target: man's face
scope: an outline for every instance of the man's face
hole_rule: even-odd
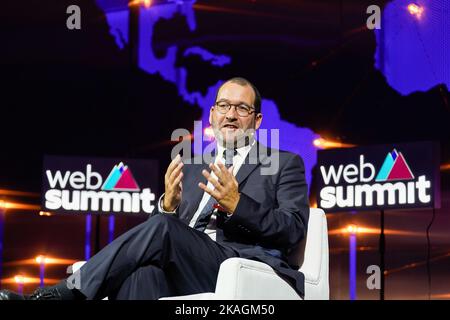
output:
[[[216,105],[211,107],[209,120],[214,132],[216,139],[224,146],[235,146],[244,142],[243,138],[259,128],[262,120],[262,113],[256,114],[253,106],[255,98],[255,94],[251,86],[243,86],[237,83],[227,82],[220,89],[217,96]],[[224,102],[234,105],[224,114],[218,111],[217,103]],[[251,108],[251,113],[246,116],[240,115],[235,106],[247,106]]]

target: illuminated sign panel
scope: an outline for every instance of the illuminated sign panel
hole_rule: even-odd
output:
[[[431,142],[414,143],[325,150],[319,151],[317,169],[316,173],[318,182],[317,196],[319,207],[327,211],[346,211],[379,209],[440,208],[439,150],[438,144]]]
[[[151,214],[155,208],[155,194],[157,185],[158,165],[157,161],[151,160],[96,158],[68,157],[57,156],[44,156],[43,175],[42,207],[47,211],[62,213],[88,213],[99,214],[106,213],[141,214]]]

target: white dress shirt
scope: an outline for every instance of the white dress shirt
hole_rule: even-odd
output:
[[[233,174],[235,177],[244,162],[251,148],[256,142],[255,139],[252,143],[243,147],[236,149],[237,153],[233,158]],[[198,207],[189,224],[190,227],[194,227],[198,219],[200,214],[205,206],[209,200],[211,196],[206,192],[204,192],[202,198]],[[223,157],[223,153],[226,149],[218,144],[217,149],[218,151],[214,163],[217,164],[220,162],[225,164],[225,160]],[[206,227],[205,232],[215,241],[216,239],[216,230],[207,228]],[[163,194],[158,201],[159,211],[163,213],[172,214],[176,212],[167,212],[162,209],[162,202],[164,194]],[[207,187],[214,190],[214,187],[211,182],[208,181]],[[216,175],[212,171],[211,174],[215,179],[217,179]]]

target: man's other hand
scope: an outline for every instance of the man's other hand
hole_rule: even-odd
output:
[[[181,201],[182,191],[182,181],[183,173],[182,171],[183,163],[179,154],[170,163],[167,170],[165,174],[165,193],[163,201],[163,210],[171,212],[177,208]]]
[[[198,186],[203,190],[215,198],[222,208],[224,208],[226,212],[231,214],[234,213],[240,198],[240,195],[238,191],[238,183],[236,179],[232,173],[233,167],[231,167],[227,170],[225,166],[221,163],[216,164],[218,165],[210,164],[209,166],[212,171],[216,175],[217,179],[211,175],[208,171],[204,170],[203,169],[202,173],[209,182],[214,186],[214,190],[209,188],[203,183],[199,183]]]

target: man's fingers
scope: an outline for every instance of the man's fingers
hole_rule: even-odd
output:
[[[177,166],[180,163],[181,159],[180,155],[178,154],[171,162],[168,167],[167,171],[166,172],[166,178],[169,178],[172,172]]]
[[[232,166],[228,168],[228,171],[232,181],[234,184],[238,184],[237,180],[236,179],[236,178],[233,173],[234,167],[234,165],[232,165]]]
[[[200,188],[209,194],[217,200],[218,196],[218,194],[216,190],[213,190],[209,188],[204,184],[200,182],[198,185]]]
[[[178,154],[170,163],[168,167],[167,172],[171,172],[178,164],[180,160],[180,156]]]
[[[222,174],[227,174],[225,173],[229,172],[227,168],[226,169],[225,165],[219,162],[217,165],[219,169]]]
[[[173,181],[178,177],[181,172],[182,167],[184,166],[183,162],[180,162],[173,170],[170,175],[168,179],[170,184],[173,184]]]
[[[179,187],[181,190],[181,181],[183,176],[183,172],[179,172],[181,173],[176,178],[173,183],[173,185]]]
[[[227,169],[222,163],[218,163],[218,166],[220,170],[221,178],[223,180],[232,180],[234,176],[233,177],[232,173],[228,170],[233,167],[231,165],[231,167]]]
[[[205,178],[210,182],[212,183],[215,188],[219,190],[223,188],[222,187],[217,179],[214,178],[208,171],[204,170],[203,169],[202,173]]]
[[[215,164],[211,163],[209,166],[210,168],[215,174],[218,178],[218,179],[222,179],[223,178],[223,174],[220,169],[221,168],[218,168]]]

